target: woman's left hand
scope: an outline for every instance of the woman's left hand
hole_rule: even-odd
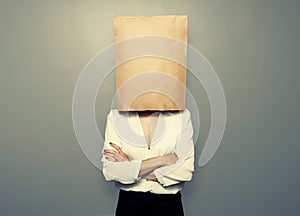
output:
[[[103,153],[107,160],[115,162],[128,161],[130,161],[127,155],[122,151],[120,147],[115,144],[110,142],[110,145],[116,150],[109,149],[105,149]]]

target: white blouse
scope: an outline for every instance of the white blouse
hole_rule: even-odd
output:
[[[174,194],[183,189],[184,181],[191,181],[194,168],[194,154],[193,131],[190,113],[188,109],[176,112],[160,112],[155,130],[151,142],[150,149],[147,148],[147,144],[144,135],[142,126],[137,112],[123,113],[113,109],[108,113],[105,134],[104,149],[114,149],[108,144],[111,142],[119,146],[131,161],[117,162],[108,161],[104,156],[102,157],[103,167],[103,175],[107,181],[115,181],[117,187],[123,190],[127,190],[157,193],[160,194]],[[170,153],[175,152],[178,157],[177,163],[156,169],[154,173],[158,181],[157,182],[138,177],[142,160]]]

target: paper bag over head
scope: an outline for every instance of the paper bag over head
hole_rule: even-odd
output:
[[[116,45],[116,80],[117,102],[117,109],[120,111],[134,111],[155,110],[159,111],[170,110],[181,110],[185,109],[186,79],[187,34],[187,16],[118,16],[114,18],[114,34]]]

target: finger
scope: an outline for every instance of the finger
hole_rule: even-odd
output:
[[[110,142],[110,145],[118,151],[119,153],[122,152],[121,148],[115,144]]]
[[[119,154],[116,154],[115,157],[117,161],[123,161],[122,156],[121,158]]]
[[[123,156],[116,152],[104,152],[103,154],[106,156],[113,158],[117,161],[124,161],[128,159],[123,157]]]
[[[114,158],[110,157],[106,156],[108,157],[105,157],[106,159],[113,162],[117,162],[118,161]]]
[[[114,150],[110,149],[106,149],[102,152],[105,153],[118,153]]]
[[[111,143],[109,144],[119,152],[117,153],[120,153],[123,157],[124,158],[127,160],[129,160],[127,156],[122,150],[120,147],[113,143]]]
[[[119,146],[111,142],[110,141],[110,145],[115,149],[116,149],[116,150],[119,155],[117,156],[119,156],[118,160],[121,161],[129,161],[129,159],[127,155],[123,152]],[[107,152],[115,151],[114,150],[110,150],[108,151],[107,149]],[[115,156],[116,158],[116,155]]]
[[[114,152],[104,152],[103,155],[116,158],[116,154],[118,153]]]
[[[120,162],[121,161],[118,156],[107,155],[105,158],[110,161],[115,162]]]

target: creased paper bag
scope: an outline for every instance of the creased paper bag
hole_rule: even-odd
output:
[[[114,18],[114,35],[116,44],[116,79],[117,101],[117,109],[120,111],[167,110],[181,110],[185,109],[186,77],[187,33],[187,16],[118,16]]]

